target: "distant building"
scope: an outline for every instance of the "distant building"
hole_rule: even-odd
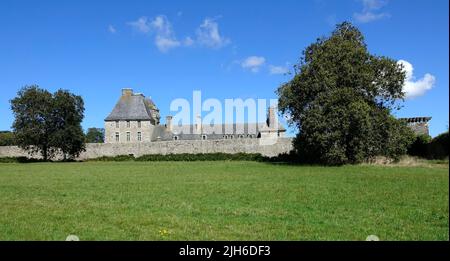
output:
[[[429,125],[428,123],[431,119],[431,117],[413,117],[411,118],[402,118],[398,119],[401,120],[406,121],[407,125],[418,135],[423,134],[429,135]]]
[[[266,122],[252,123],[216,124],[212,126],[202,126],[202,122],[199,115],[195,120],[195,124],[178,126],[173,124],[172,120],[172,116],[166,116],[166,125],[160,125],[160,113],[154,102],[150,99],[139,93],[133,93],[133,89],[122,89],[122,94],[112,111],[105,120],[105,143],[147,142],[175,140],[207,140],[230,139],[247,139],[258,138],[271,140],[279,137],[283,137],[286,130],[279,122],[274,108],[269,108]]]

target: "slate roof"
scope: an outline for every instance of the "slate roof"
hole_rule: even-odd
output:
[[[415,123],[426,122],[430,121],[432,117],[413,117],[409,118],[399,118],[399,120],[402,120],[407,122],[408,123]]]
[[[207,140],[222,139],[224,135],[234,135],[234,138],[239,138],[239,135],[243,135],[246,139],[250,134],[252,138],[257,138],[259,134],[262,129],[266,128],[266,123],[235,123],[233,124],[217,124],[212,127],[206,127],[204,124],[202,128],[201,134],[196,133],[195,129],[196,125],[173,125],[173,131],[168,131],[166,127],[162,125],[155,126],[151,140],[173,140],[173,137],[177,135],[180,140],[198,140],[202,139],[202,135],[207,135]],[[278,129],[282,132],[286,130],[280,124]]]
[[[153,120],[151,111],[157,109],[153,101],[141,94],[133,94],[131,95],[122,95],[112,111],[106,118],[105,121],[130,120]]]

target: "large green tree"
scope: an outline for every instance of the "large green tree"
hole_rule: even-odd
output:
[[[13,133],[9,131],[0,131],[0,146],[11,146],[16,145],[16,143],[15,138]]]
[[[319,39],[304,50],[299,64],[295,66],[296,72],[293,79],[279,87],[277,91],[279,98],[279,107],[282,112],[290,116],[291,123],[297,127],[299,132],[294,142],[294,148],[303,161],[330,164],[357,163],[374,156],[381,155],[395,158],[404,153],[413,136],[405,124],[397,120],[391,115],[391,111],[399,108],[399,103],[404,97],[402,90],[405,77],[405,73],[401,65],[394,60],[383,56],[377,56],[369,53],[362,34],[352,23],[345,22],[338,25],[329,37]]]
[[[52,118],[54,126],[56,129],[51,138],[51,143],[54,147],[58,148],[63,155],[64,159],[77,157],[85,148],[85,139],[83,130],[81,126],[81,123],[84,117],[84,103],[81,96],[75,95],[66,90],[59,90],[53,94],[53,111]]]
[[[80,152],[84,150],[84,135],[81,126],[84,110],[84,104],[82,98],[65,90],[59,90],[53,94],[43,89],[36,85],[24,86],[18,93],[16,98],[11,101],[11,107],[15,117],[15,120],[12,127],[16,138],[17,145],[33,154],[40,153],[44,160],[54,157],[56,153],[62,153],[64,159],[77,157]]]
[[[87,132],[85,136],[86,143],[103,143],[104,141],[104,129],[100,128],[88,128]]]

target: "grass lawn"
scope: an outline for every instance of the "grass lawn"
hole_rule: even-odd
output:
[[[64,240],[68,234],[75,234],[82,240],[364,240],[368,235],[375,234],[382,240],[449,240],[449,172],[448,165],[429,167],[393,167],[369,166],[317,167],[280,165],[254,162],[219,161],[215,162],[109,162],[0,164],[0,240]]]

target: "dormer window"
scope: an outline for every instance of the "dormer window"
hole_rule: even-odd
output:
[[[127,128],[130,128],[130,121],[126,121],[126,124]]]
[[[137,121],[138,128],[141,128],[141,121]]]

